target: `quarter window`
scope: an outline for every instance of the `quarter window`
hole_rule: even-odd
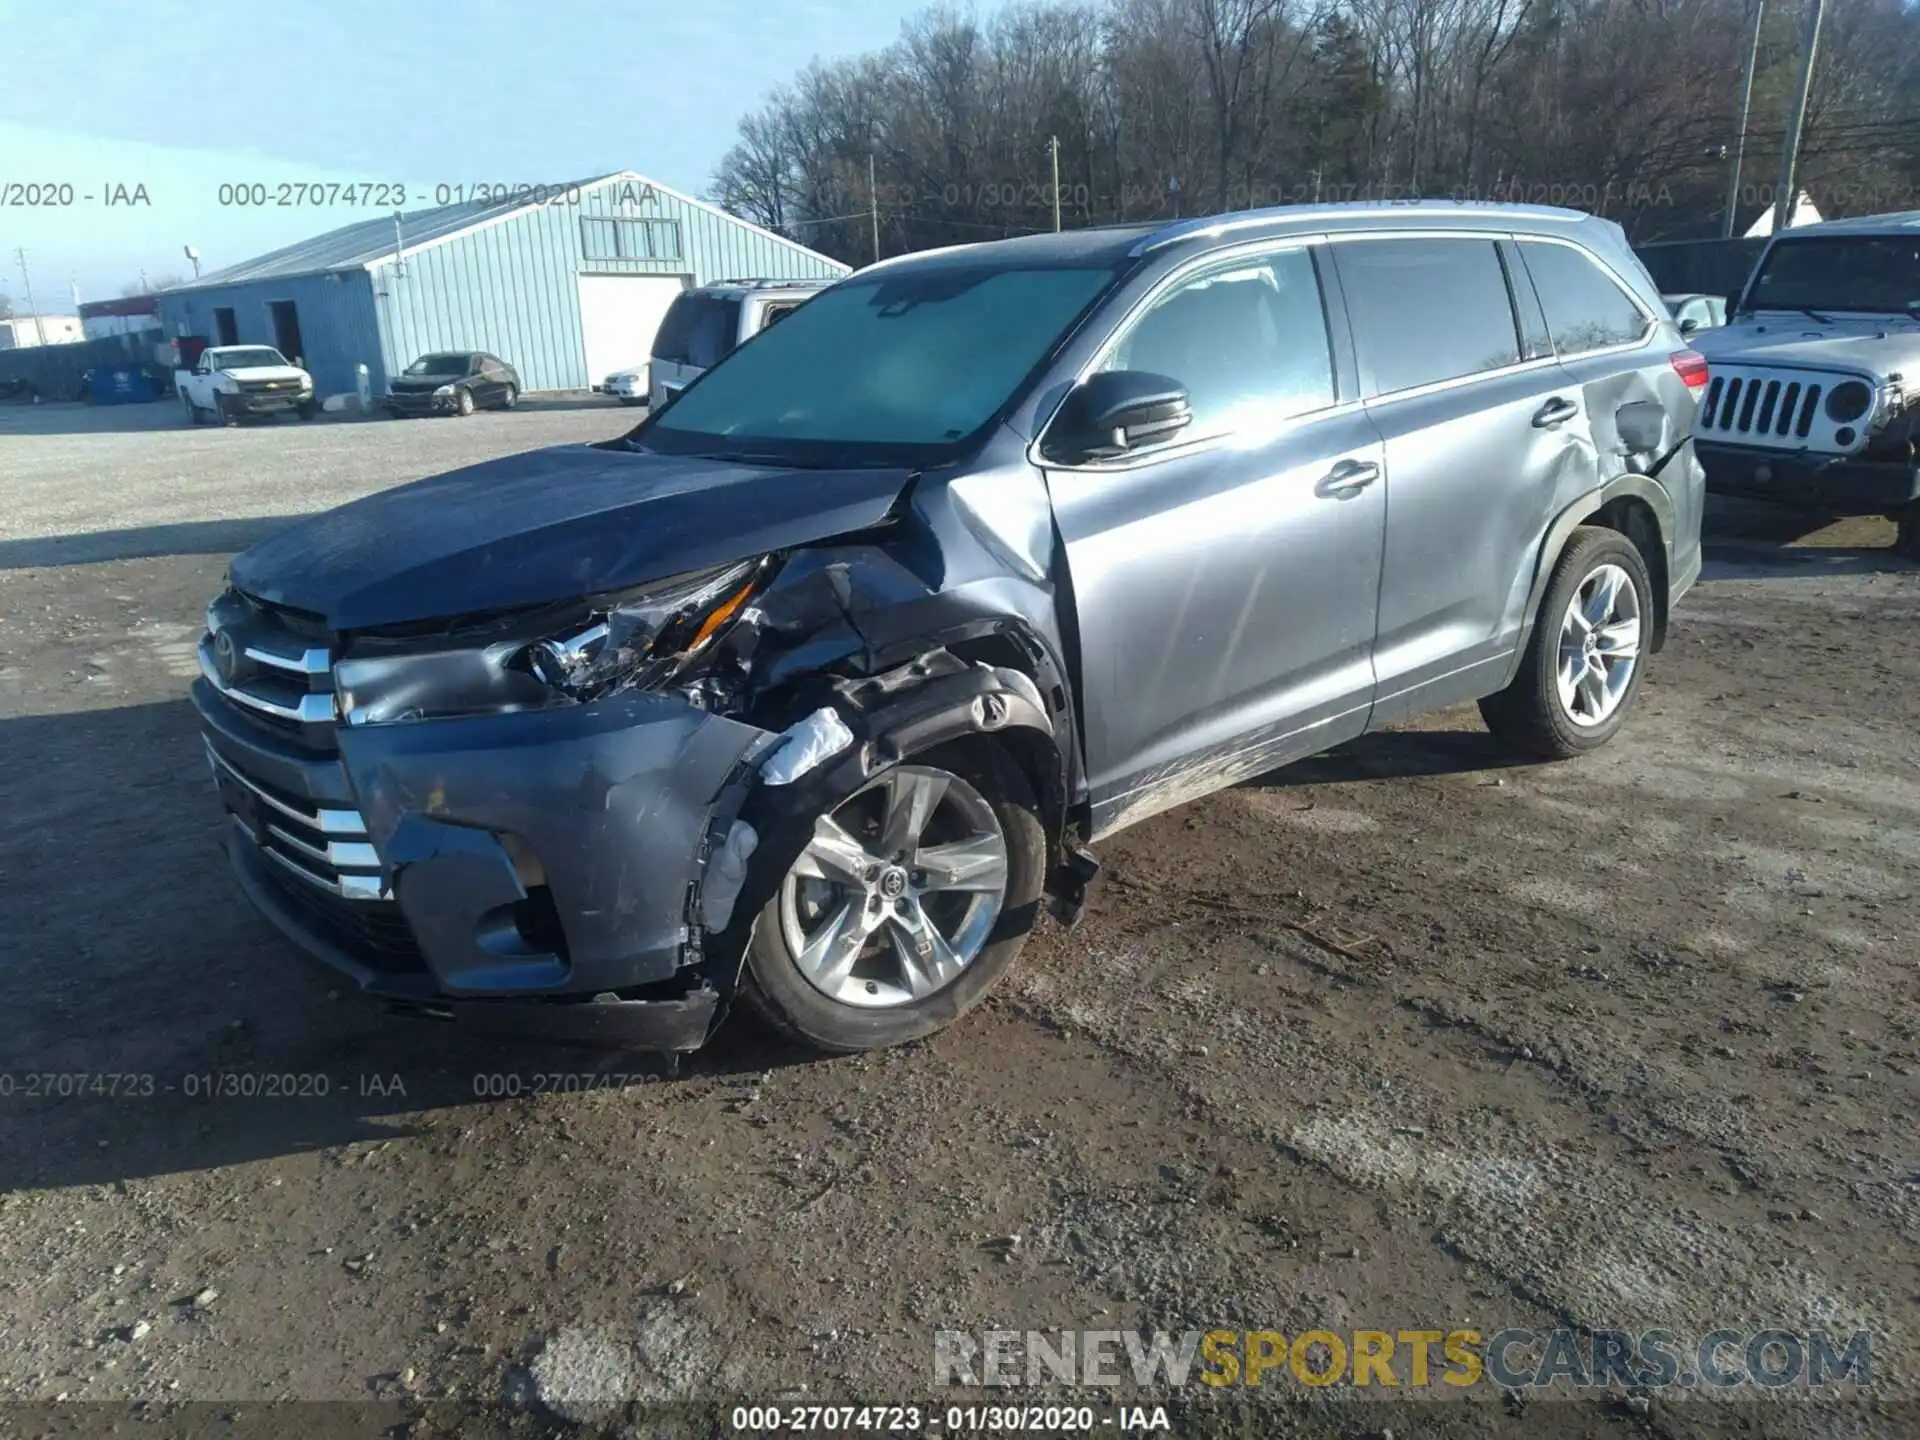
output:
[[[1613,278],[1584,252],[1566,245],[1521,240],[1520,246],[1558,354],[1567,357],[1635,342],[1645,335],[1650,319]]]
[[[1197,437],[1326,408],[1335,401],[1335,388],[1325,313],[1313,258],[1303,249],[1243,260],[1202,273],[1155,301],[1116,348],[1105,368],[1163,374],[1187,387],[1195,421],[1185,437]]]
[[[1341,282],[1364,373],[1370,375],[1369,395],[1381,395],[1513,365],[1520,360],[1518,333],[1510,294],[1494,243],[1488,240],[1436,238],[1396,240],[1358,240],[1340,244],[1336,251]]]

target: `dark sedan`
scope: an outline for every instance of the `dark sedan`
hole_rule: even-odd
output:
[[[391,383],[385,404],[394,415],[405,416],[448,414],[470,415],[477,408],[512,409],[517,402],[521,389],[519,376],[511,365],[488,352],[446,352],[426,354],[413,362]]]

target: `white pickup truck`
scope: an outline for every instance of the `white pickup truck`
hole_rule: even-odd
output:
[[[206,348],[190,369],[177,369],[174,374],[175,388],[190,424],[211,420],[230,425],[248,417],[292,412],[310,420],[318,409],[312,377],[273,348],[256,344]]]

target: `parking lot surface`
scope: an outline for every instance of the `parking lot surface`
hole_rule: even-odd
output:
[[[471,1403],[508,1430],[603,1382],[623,1396],[905,1399],[933,1394],[936,1329],[1598,1329],[1871,1331],[1876,1402],[1812,1408],[1781,1397],[1525,1400],[1487,1384],[1386,1410],[1379,1391],[1271,1384],[1270,1396],[1313,1401],[1244,1434],[1920,1434],[1913,1387],[1920,1334],[1920,570],[1885,553],[1892,526],[1858,521],[1802,537],[1783,515],[1715,509],[1706,577],[1684,604],[1624,732],[1603,752],[1562,766],[1509,766],[1468,706],[1159,816],[1104,845],[1105,876],[1079,929],[1041,932],[993,1001],[947,1034],[889,1053],[820,1061],[737,1019],[671,1080],[628,1057],[514,1047],[383,1016],[309,969],[238,899],[186,693],[201,610],[233,552],[288,518],[465,461],[622,432],[634,416],[591,401],[459,420],[187,429],[169,408],[0,407],[0,933],[7,937],[0,1066],[0,1396],[28,1402],[380,1400],[432,1427],[433,1403]],[[1228,1401],[1193,1386],[1178,1404],[1195,1427]]]

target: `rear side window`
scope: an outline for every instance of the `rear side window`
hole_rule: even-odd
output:
[[[1651,322],[1638,305],[1606,271],[1582,251],[1571,246],[1524,240],[1518,242],[1559,356],[1572,356],[1635,342],[1645,335]]]
[[[759,325],[762,330],[769,328],[797,308],[798,301],[794,303],[772,304],[764,307]]]
[[[1364,374],[1370,374],[1369,395],[1381,395],[1513,365],[1521,358],[1516,322],[1503,268],[1492,240],[1439,238],[1343,242],[1333,247]]]
[[[1306,250],[1293,250],[1204,271],[1155,301],[1115,349],[1106,368],[1160,374],[1183,383],[1189,394],[1195,421],[1183,439],[1218,433],[1267,420],[1280,420],[1332,405],[1334,384],[1325,314],[1313,258]]]
[[[739,322],[740,301],[733,299],[689,292],[678,297],[669,308],[655,337],[652,354],[657,359],[704,368],[712,367],[733,348]]]

